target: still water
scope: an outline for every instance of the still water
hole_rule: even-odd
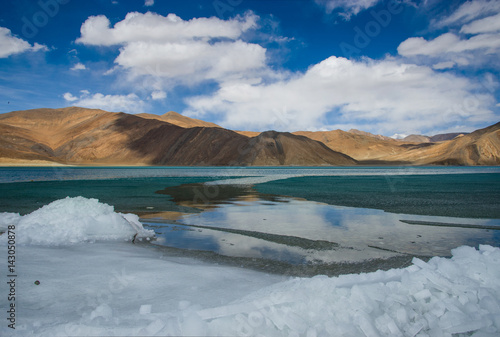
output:
[[[155,230],[157,237],[154,246],[172,253],[293,275],[334,274],[349,271],[366,271],[382,267],[397,267],[409,263],[412,257],[449,256],[451,249],[463,245],[476,246],[480,244],[500,246],[500,167],[451,167],[275,168],[151,168],[0,168],[0,212],[28,213],[52,201],[69,196],[96,198],[115,207],[116,211],[139,214],[145,226]]]

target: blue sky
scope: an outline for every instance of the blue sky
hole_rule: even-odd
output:
[[[500,2],[483,0],[470,1],[362,0],[201,0],[191,1],[149,0],[8,0],[0,2],[0,113],[43,107],[53,108],[80,106],[118,112],[162,114],[171,110],[193,117],[213,122],[231,129],[261,131],[272,129],[281,131],[349,129],[354,128],[385,135],[418,133],[430,135],[443,132],[471,131],[500,121]]]

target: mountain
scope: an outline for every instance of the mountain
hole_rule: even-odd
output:
[[[136,115],[137,116],[148,119],[154,119],[162,121],[176,125],[184,128],[201,127],[213,127],[222,128],[218,125],[213,123],[187,117],[173,111],[170,111],[162,115],[157,115],[145,113],[141,113]]]
[[[315,132],[305,131],[294,132],[294,134],[304,136],[321,142],[330,148],[335,151],[341,152],[359,161],[365,161],[382,160],[389,155],[393,155],[407,151],[402,142],[390,138],[382,139],[368,133],[347,132],[340,130],[334,130],[332,131],[319,131]]]
[[[463,132],[461,133],[451,133],[439,134],[429,137],[430,136],[421,135],[417,135],[413,134],[406,137],[402,139],[403,141],[408,142],[409,142],[431,143],[445,141],[454,139],[454,138],[468,134],[468,133]]]
[[[354,159],[344,154],[337,151],[333,151],[323,143],[312,140],[308,137],[300,136],[284,132],[268,131],[259,134],[259,135],[250,139],[249,146],[242,149],[245,154],[246,161],[256,166],[267,165],[296,165],[305,166],[312,165],[316,166],[327,165],[353,165],[357,164]]]
[[[111,165],[202,165],[210,166],[287,165],[315,166],[320,165],[395,164],[420,165],[500,165],[500,123],[468,134],[453,134],[437,135],[424,142],[408,142],[354,130],[347,132],[339,130],[316,132],[236,132],[222,128],[214,124],[193,119],[171,112],[161,116],[144,114],[134,115],[73,107],[59,109],[37,109],[0,114],[0,164],[26,164],[33,165],[56,164]]]
[[[430,137],[423,135],[412,134],[407,136],[402,139],[401,140],[405,142],[424,143],[430,143],[431,141]]]
[[[376,135],[368,132],[362,131],[355,129],[351,129],[347,132],[354,134],[368,136],[383,140],[392,140],[392,138],[381,135]]]
[[[14,159],[18,161],[29,160],[61,162],[56,152],[59,147],[78,136],[82,132],[86,132],[94,129],[98,126],[102,126],[108,123],[113,114],[100,110],[78,108],[56,109],[40,109],[7,113],[0,115],[0,157],[4,158],[2,162],[9,161],[6,159]]]
[[[3,162],[24,160],[28,162],[34,160],[55,162],[67,164],[106,165],[235,165],[239,166],[254,165],[353,165],[357,162],[343,154],[333,151],[321,143],[307,138],[286,133],[268,132],[252,138],[218,127],[194,127],[186,128],[154,118],[150,118],[122,113],[113,113],[100,110],[72,107],[61,109],[39,109],[12,112],[0,115],[0,156]]]
[[[438,134],[431,137],[430,136],[430,141],[433,142],[438,142],[450,140],[469,134],[465,132],[461,132],[463,133],[452,133]]]
[[[382,159],[389,161],[402,161],[412,163],[418,165],[500,165],[500,123],[496,124],[450,140],[437,143],[407,145],[408,151],[388,156]]]

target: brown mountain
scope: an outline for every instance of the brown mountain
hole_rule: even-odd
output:
[[[469,133],[467,132],[464,132],[460,133],[452,133],[438,134],[430,137],[430,141],[433,142],[438,142],[450,140],[454,139],[458,137],[461,137]]]
[[[61,109],[39,109],[13,112],[0,115],[0,154],[3,162],[25,160],[44,160],[68,164],[135,165],[320,165],[352,165],[356,163],[352,158],[332,150],[321,143],[307,138],[286,133],[268,132],[256,137],[252,138],[218,127],[198,127],[184,128],[161,120],[157,118],[151,119],[123,113],[113,113],[100,110],[72,107]]]
[[[428,136],[423,135],[411,134],[400,140],[405,142],[424,143],[430,143],[431,141],[430,137]]]
[[[500,165],[500,122],[489,127],[443,142],[412,145],[407,145],[408,151],[384,157],[383,160],[394,161],[401,161],[410,162],[417,165],[425,165],[429,164],[438,165]]]
[[[362,131],[355,129],[351,129],[347,132],[360,135],[368,136],[383,140],[392,140],[392,138],[386,136],[380,135],[376,135],[368,132]]]
[[[357,160],[362,161],[384,160],[385,157],[408,151],[406,147],[404,147],[405,143],[389,138],[383,139],[367,133],[351,132],[347,132],[340,130],[335,130],[331,131],[324,131],[312,132],[306,131],[294,132],[294,134],[304,136],[321,142],[333,150],[344,153]]]
[[[137,116],[148,119],[154,119],[162,121],[176,125],[184,128],[201,127],[213,127],[222,128],[218,125],[213,123],[187,117],[173,111],[170,111],[162,115],[157,115],[145,113],[141,113],[136,115]]]
[[[31,165],[51,163],[109,165],[305,165],[403,164],[421,165],[500,165],[500,123],[453,139],[437,142],[405,142],[354,130],[347,132],[339,130],[323,132],[303,132],[287,133],[271,131],[260,133],[235,132],[218,127],[207,127],[202,125],[216,125],[196,120],[171,112],[161,116],[143,114],[135,115],[74,107],[60,109],[38,109],[0,114],[0,161],[2,165],[27,163]]]
[[[407,142],[412,142],[429,143],[445,141],[454,139],[455,138],[460,137],[467,134],[469,134],[465,132],[461,132],[463,133],[452,133],[438,134],[433,136],[417,135],[413,134],[406,137],[401,140]]]
[[[338,151],[333,151],[324,144],[306,137],[287,133],[272,131],[268,131],[259,134],[258,136],[251,138],[247,147],[243,148],[245,155],[245,160],[253,165],[298,165],[305,166],[310,165],[314,157],[314,165],[355,165],[356,161],[352,158]]]

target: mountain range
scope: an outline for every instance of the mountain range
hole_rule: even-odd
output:
[[[215,124],[187,117],[171,111],[163,115],[141,114],[135,115],[75,107],[57,109],[36,109],[0,114],[0,165],[43,165],[47,164],[88,165],[147,165],[186,166],[311,166],[340,165],[344,166],[363,165],[500,165],[500,123],[468,134],[447,135],[414,141],[394,139],[357,130],[344,131],[340,130],[313,132],[296,132],[292,133],[271,131],[262,132],[236,131],[225,129]]]

